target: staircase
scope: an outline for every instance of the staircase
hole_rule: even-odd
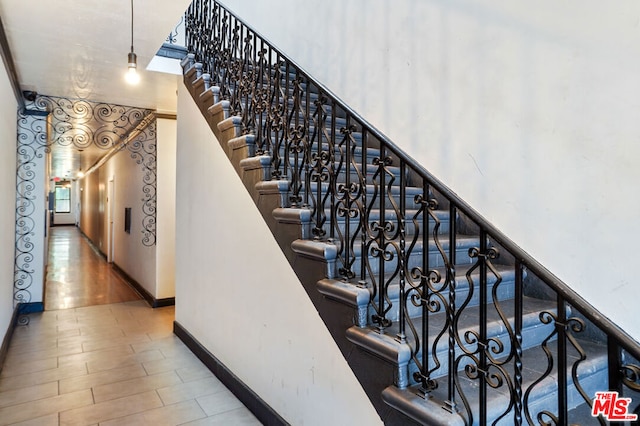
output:
[[[195,0],[186,15],[189,56],[182,62],[185,84],[235,168],[374,406],[386,424],[506,425],[517,424],[607,424],[606,416],[592,417],[591,410],[596,391],[616,391],[633,401],[631,409],[640,412],[640,346],[519,248],[402,151],[254,31],[214,0]]]

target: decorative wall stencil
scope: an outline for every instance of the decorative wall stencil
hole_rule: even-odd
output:
[[[92,101],[44,96],[39,96],[34,102],[27,104],[27,109],[49,113],[51,123],[52,133],[47,142],[45,134],[43,143],[50,145],[56,144],[65,145],[71,145],[81,149],[94,145],[104,149],[109,149],[115,146],[149,114],[153,112],[153,110],[111,104],[91,102]]]
[[[73,147],[80,150],[95,146],[106,151],[120,145],[129,150],[132,158],[144,169],[142,208],[144,214],[142,243],[146,246],[154,246],[156,239],[156,132],[155,119],[127,143],[127,139],[133,130],[154,111],[147,109],[48,96],[38,96],[35,100],[27,103],[24,111],[19,111],[17,119],[16,222],[16,237],[14,275],[14,303],[31,303],[31,288],[34,283],[34,263],[35,259],[36,223],[42,219],[37,212],[38,203],[44,202],[45,192],[40,190],[38,179],[39,168],[45,157],[56,145]]]
[[[142,231],[144,235],[142,241],[143,245],[148,246],[152,246],[156,244],[156,205],[157,199],[156,192],[157,174],[156,123],[155,119],[151,124],[146,127],[136,136],[128,142],[126,146],[130,153],[131,157],[135,160],[137,164],[141,165],[145,173],[143,179],[143,194],[142,203],[143,219],[142,223],[143,227]]]

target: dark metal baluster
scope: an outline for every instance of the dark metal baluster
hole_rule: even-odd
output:
[[[284,147],[283,153],[284,157],[283,162],[283,178],[288,179],[290,170],[289,153],[289,143],[290,138],[289,133],[289,123],[285,121],[284,126]],[[291,92],[291,81],[290,74],[291,70],[289,62],[285,60],[285,76],[284,74],[285,82],[285,89],[283,102],[285,107],[285,117],[289,117],[289,98],[293,99]],[[295,105],[293,108],[295,109]]]
[[[198,52],[198,47],[196,41],[197,27],[197,23],[200,22],[200,17],[197,12],[197,2],[193,2],[188,9],[188,16],[187,20],[188,24],[186,30],[186,41],[188,52],[195,54],[195,60],[197,61]]]
[[[423,185],[422,192],[423,196],[422,205],[423,210],[422,215],[422,240],[423,244],[422,257],[422,273],[420,287],[423,301],[421,314],[422,316],[422,364],[421,377],[422,391],[425,395],[432,390],[429,384],[430,377],[429,366],[429,310],[428,306],[430,297],[428,281],[430,276],[429,253],[429,222],[430,216],[429,212],[430,192],[430,188],[427,181],[423,179]]]
[[[367,224],[369,220],[367,212],[367,191],[368,175],[367,171],[368,157],[367,153],[368,149],[368,132],[363,128],[362,135],[362,145],[361,162],[364,173],[364,179],[361,197],[362,208],[360,213],[361,229],[361,250],[360,277],[359,284],[362,288],[367,286],[366,275],[366,264],[364,261],[364,257],[367,251]]]
[[[216,25],[215,32],[213,37],[215,41],[214,47],[216,51],[215,55],[212,56],[213,65],[213,69],[215,69],[217,86],[220,88],[221,99],[224,93],[224,76],[222,71],[225,60],[225,28],[226,22],[224,19],[224,11],[216,2],[216,17],[215,15]]]
[[[242,133],[247,134],[252,131],[251,126],[250,119],[252,112],[252,92],[255,97],[255,62],[252,63],[253,56],[256,52],[252,52],[252,36],[246,26],[242,23],[240,35],[244,43],[242,51],[241,70],[239,74],[239,81],[241,100]]]
[[[234,45],[234,27],[232,21],[231,15],[225,9],[225,13],[227,21],[227,32],[226,39],[228,46],[227,58],[225,67],[224,71],[226,96],[229,101],[231,98],[231,94],[234,89],[232,86],[232,65],[234,58],[235,54]],[[233,115],[233,110],[231,112]]]
[[[203,6],[203,15],[200,22],[202,26],[201,41],[200,49],[203,54],[202,60],[203,66],[203,72],[211,74],[210,59],[210,55],[208,47],[209,35],[209,24],[210,20],[209,18],[211,9],[211,5],[210,1],[206,1]]]
[[[480,364],[479,368],[480,372],[479,377],[480,382],[479,387],[479,399],[480,403],[479,412],[479,423],[484,425],[487,424],[487,385],[486,381],[487,367],[487,357],[486,353],[487,347],[487,269],[486,261],[487,247],[487,236],[485,231],[481,229],[480,234],[479,284],[480,290],[480,301],[479,310],[480,314],[478,351]]]
[[[515,347],[514,348],[514,425],[518,426],[522,424],[523,397],[522,386],[522,373],[523,369],[522,358],[522,338],[523,316],[523,266],[519,259],[515,261],[515,288],[514,311],[514,331],[515,337],[512,343]]]
[[[267,121],[267,118],[264,113],[269,111],[269,95],[271,92],[269,88],[269,80],[266,69],[269,63],[268,64],[269,58],[266,55],[270,52],[265,46],[264,42],[261,38],[258,56],[259,65],[258,74],[258,91],[259,95],[257,111],[257,119],[255,124],[256,130],[256,139],[255,143],[259,146],[263,146],[265,142],[264,132]]]
[[[310,91],[311,83],[307,77],[306,81],[305,98],[306,104],[304,109],[305,119],[304,117],[305,135],[305,141],[304,160],[305,177],[309,176],[311,172],[310,165],[311,167],[312,149],[312,141],[310,138],[310,130],[309,130],[311,118],[310,107],[311,102],[310,99]],[[310,186],[306,185],[304,186],[303,206],[307,207],[310,205],[309,200],[309,194]],[[316,204],[315,208],[318,208],[317,203]]]
[[[331,240],[335,240],[337,227],[338,227],[336,207],[337,203],[336,190],[337,186],[336,177],[337,179],[336,154],[336,148],[337,150],[336,141],[336,102],[332,98],[331,107],[331,122],[330,139],[329,141],[331,157],[332,158],[331,165],[332,171],[329,182],[329,186],[331,207],[330,209],[331,213],[330,223],[329,238]]]
[[[453,413],[457,412],[455,379],[456,373],[456,353],[455,355],[456,339],[455,321],[456,313],[456,280],[455,276],[456,254],[455,245],[456,247],[456,236],[457,228],[456,224],[457,208],[453,203],[450,203],[449,216],[449,258],[446,266],[447,272],[447,278],[449,289],[449,304],[447,312],[448,340],[448,399],[445,403],[445,408],[449,411]]]
[[[326,197],[323,196],[322,189],[322,175],[325,172],[330,174],[332,169],[328,163],[325,167],[322,147],[326,116],[324,110],[322,93],[319,91],[316,106],[315,138],[317,145],[315,164],[316,170],[316,178],[314,181],[316,185],[315,192],[316,201],[315,202],[315,215],[314,238],[320,239],[324,234],[322,227],[325,221],[324,212]],[[311,179],[307,179],[309,191],[311,191]]]
[[[408,265],[408,260],[406,250],[406,224],[405,220],[406,216],[406,162],[400,161],[400,214],[399,222],[400,230],[399,234],[400,238],[398,264],[399,262],[399,321],[399,329],[397,339],[401,344],[406,342],[406,292],[406,269]]]
[[[621,397],[623,394],[623,389],[620,371],[622,367],[621,358],[621,351],[615,339],[611,336],[607,336],[608,371],[609,391],[616,391]],[[625,423],[619,422],[610,422],[611,426],[623,425]]]
[[[306,137],[305,124],[301,120],[307,121],[299,116],[304,114],[304,110],[302,104],[303,95],[302,90],[302,78],[300,75],[300,70],[296,69],[296,75],[293,82],[294,86],[293,101],[293,107],[289,117],[290,124],[289,127],[289,149],[287,150],[293,157],[293,162],[291,178],[292,185],[292,194],[290,197],[292,207],[300,207],[303,201],[300,193],[303,185],[301,181],[304,165],[304,156],[306,155],[305,142]]]
[[[247,45],[249,50],[246,54],[247,58],[246,63],[246,68],[244,75],[245,84],[249,84],[249,87],[245,87],[245,100],[246,116],[247,118],[243,130],[243,134],[256,134],[254,115],[256,103],[259,91],[259,87],[257,79],[258,75],[257,66],[257,52],[255,48],[256,38],[254,34],[245,26],[247,34],[246,36],[248,40]]]
[[[351,173],[352,161],[351,133],[353,132],[351,121],[351,117],[347,117],[346,127],[342,131],[345,142],[344,147],[346,153],[344,168],[345,176],[344,193],[341,195],[343,203],[342,209],[343,208],[344,222],[344,230],[343,241],[341,241],[344,257],[344,265],[341,272],[343,276],[346,280],[350,279],[350,261],[352,254],[352,248],[350,243],[351,239],[350,214],[349,215],[350,203]]]
[[[567,406],[567,351],[566,330],[565,325],[567,324],[566,311],[566,306],[564,298],[558,293],[557,300],[557,320],[555,325],[558,333],[557,346],[558,358],[557,363],[558,367],[558,389],[557,393],[558,401],[558,416],[559,424],[567,424],[568,411]]]
[[[274,140],[271,153],[273,169],[272,174],[272,178],[276,179],[280,179],[284,176],[283,169],[284,167],[282,159],[282,149],[284,141],[285,130],[284,117],[286,117],[287,111],[286,107],[287,97],[282,91],[282,68],[283,61],[279,53],[277,52],[273,70],[272,107],[270,121],[271,128],[270,136],[273,135]]]
[[[382,144],[380,148],[379,169],[378,178],[380,187],[378,195],[379,199],[380,219],[376,229],[377,233],[378,265],[378,312],[374,319],[379,331],[382,332],[388,325],[385,316],[385,304],[386,292],[384,287],[385,281],[385,267],[384,252],[385,248],[384,221],[386,217],[386,175],[384,169],[384,160],[386,157],[386,147]],[[368,256],[363,256],[368,262]]]
[[[262,155],[266,153],[272,157],[272,167],[270,179],[272,178],[277,166],[276,166],[272,152],[272,142],[274,101],[276,98],[275,93],[276,87],[273,74],[273,52],[270,45],[267,44],[265,48],[264,41],[262,47],[264,54],[264,64],[262,68],[263,93],[264,99],[264,122],[261,115],[260,129],[262,129],[260,134],[256,141],[256,155]]]

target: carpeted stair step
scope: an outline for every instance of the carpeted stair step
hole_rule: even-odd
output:
[[[381,194],[382,189],[379,185],[367,184],[365,197],[367,206],[370,206],[372,202],[378,203],[372,207],[379,206],[381,201],[380,199],[381,195],[384,195],[386,208],[392,208],[400,205],[400,190],[399,186],[392,186],[390,189],[386,187],[384,189],[384,194]],[[423,189],[415,187],[407,186],[405,189],[405,198],[406,208],[410,209],[418,207],[416,201],[416,197],[422,197]],[[310,182],[309,189],[313,194],[317,194],[319,188],[322,194],[326,194],[329,190],[329,183],[325,182],[318,183],[316,182]]]
[[[403,374],[407,379],[405,384],[416,384],[412,374],[416,371],[416,365],[411,360],[410,354],[416,349],[407,351],[404,347],[415,348],[416,339],[410,327],[405,327],[405,344],[399,344],[399,329],[396,321],[390,326],[381,331],[375,326],[360,327],[354,326],[348,329],[346,333],[347,339],[360,348],[396,365],[400,369],[407,369],[407,374]],[[448,370],[448,325],[446,313],[442,311],[429,316],[428,348],[430,352],[429,357],[429,370],[432,370],[431,378],[446,377]],[[511,349],[511,341],[505,321],[498,313],[497,306],[513,329],[513,304],[507,301],[487,304],[487,338],[494,342],[490,346],[493,356],[498,359],[507,356]],[[525,297],[523,311],[522,349],[535,347],[554,331],[554,325],[541,323],[539,314],[542,309],[553,314],[555,310],[552,302]],[[462,342],[467,351],[476,351],[475,337],[478,332],[479,306],[468,306],[460,316],[455,319],[454,332],[457,336],[455,352],[457,357],[463,354],[458,344]],[[422,335],[422,322],[420,318],[413,322],[418,337]],[[422,359],[422,347],[418,347],[416,359]],[[458,370],[464,369],[464,363],[458,363]],[[495,343],[499,341],[502,347]]]
[[[407,209],[405,219],[405,228],[406,240],[410,243],[412,237],[416,232],[416,230],[421,230],[422,222],[422,213],[415,209]],[[332,209],[325,209],[324,214],[325,222],[323,227],[326,236],[335,235],[336,228],[333,234],[331,232],[331,226],[336,227],[343,234],[345,230],[345,223],[347,219],[344,215],[340,215],[336,214],[332,223],[331,221]],[[442,235],[448,234],[450,225],[449,218],[449,211],[441,210],[434,210],[433,214],[438,219],[439,223],[437,234]],[[369,222],[380,222],[380,209],[373,209],[368,212],[368,218]],[[392,209],[385,209],[385,221],[397,223],[397,218],[396,211]],[[429,218],[428,234],[432,235],[436,225],[435,219]],[[411,219],[417,217],[417,224]],[[312,210],[315,203],[310,203]],[[350,223],[351,228],[353,231],[353,223]]]
[[[478,306],[480,301],[480,283],[479,268],[475,269],[466,275],[473,265],[469,264],[456,265],[455,290],[455,300],[458,307],[468,299],[467,306],[472,307]],[[514,298],[515,273],[512,266],[504,265],[496,265],[499,276],[487,275],[487,303],[494,303],[493,287],[499,281],[495,289],[495,296],[500,303]],[[386,315],[386,318],[397,322],[399,314],[399,306],[400,286],[397,277],[387,287],[387,296],[392,307]],[[449,297],[449,287],[446,283],[446,268],[440,267],[432,269],[441,280],[432,284],[433,289],[442,289],[441,296],[447,301]],[[409,317],[416,318],[421,317],[423,308],[409,301],[406,305],[406,312]],[[406,278],[405,290],[410,301],[412,295],[417,295],[416,291],[412,290],[411,281],[416,288],[420,287],[419,278],[412,280],[410,276]],[[433,302],[441,302],[441,300],[431,292]],[[443,319],[436,316],[437,312],[432,314],[435,318],[436,324]],[[370,316],[376,313],[371,305],[369,309]],[[389,282],[390,277],[386,277],[385,282]],[[468,285],[470,279],[474,286]]]
[[[469,256],[469,250],[478,246],[478,238],[474,236],[468,236],[458,235],[455,242],[456,263],[460,265],[465,264],[473,264],[476,260]],[[413,268],[422,266],[423,251],[425,248],[422,239],[418,239],[411,250],[407,255],[405,262],[409,271]],[[431,238],[428,243],[428,257],[430,267],[434,268],[447,266],[446,265],[443,255],[435,242]],[[360,271],[360,265],[362,258],[362,244],[355,244],[352,248],[353,255],[355,260],[352,266],[352,271]],[[368,259],[368,266],[367,270],[374,274],[378,274],[380,270],[380,266],[379,257],[375,257],[369,252]],[[394,271],[396,267],[398,258],[397,253],[392,253],[392,258],[384,263],[385,272],[389,273]],[[449,257],[449,250],[450,244],[449,239],[446,237],[439,242],[445,256]],[[339,252],[341,246],[337,243]],[[398,243],[399,239],[394,242]]]
[[[456,392],[457,413],[450,413],[444,409],[447,398],[447,384],[444,377],[436,380],[440,385],[425,398],[417,384],[402,390],[392,385],[383,391],[383,399],[390,405],[422,424],[439,425],[469,424],[479,426],[478,381],[469,379],[461,370],[457,375],[460,388],[464,394],[471,409],[471,418],[469,418],[460,394]],[[576,371],[579,384],[587,395],[591,397],[598,391],[608,390],[607,354],[606,345],[583,340],[576,341],[588,355],[586,360],[577,363]],[[545,410],[557,415],[557,368],[554,363],[552,374],[533,387],[528,397],[528,407],[532,422],[538,424],[538,414]],[[507,382],[503,379],[502,386],[495,388],[487,387],[487,423],[503,426],[514,425],[514,410]],[[590,412],[589,407],[578,391],[572,375],[572,368],[579,359],[575,351],[568,358],[567,373],[568,380],[567,393],[567,408],[569,412],[568,424],[599,424],[597,420],[584,414]],[[549,358],[540,345],[535,345],[523,351],[522,362],[527,367],[523,370],[522,395],[536,381],[542,377],[549,364]],[[548,348],[551,355],[557,364],[557,352],[552,341]],[[509,375],[513,375],[513,361],[505,364],[505,370]],[[522,413],[523,424],[529,424],[524,409]],[[542,419],[551,420],[548,416],[543,415]]]

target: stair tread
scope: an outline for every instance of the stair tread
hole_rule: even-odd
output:
[[[455,272],[457,288],[461,286],[468,287],[467,273],[475,264],[461,264],[455,266]],[[515,280],[515,271],[513,265],[503,265],[497,264],[495,267],[501,278],[503,283]],[[441,282],[434,285],[436,286],[443,286],[447,271],[447,267],[439,266],[429,269],[436,272],[441,278]],[[399,278],[389,284],[389,296],[393,299],[394,294],[396,297],[399,290]],[[479,276],[479,268],[477,268],[473,271],[471,271],[470,277],[475,284]],[[489,285],[496,282],[496,277],[489,275],[487,280]],[[393,278],[393,274],[385,274],[385,282],[389,282]],[[407,282],[411,281],[411,277],[406,277]],[[413,281],[418,285],[418,278]]]
[[[503,314],[509,321],[509,326],[513,328],[514,307],[512,299],[487,304],[487,320],[488,336],[492,331],[499,332],[506,332],[506,327],[496,308],[496,303],[500,308]],[[542,300],[525,296],[523,300],[523,327],[542,325],[539,321],[538,316],[541,311],[555,313],[555,302]],[[477,330],[479,311],[479,306],[467,306],[457,320],[457,330],[461,335],[470,330]],[[433,343],[438,335],[443,329],[447,323],[447,318],[444,306],[441,302],[439,312],[429,314],[429,347],[432,347]],[[395,339],[399,331],[397,322],[384,329],[384,334],[390,338]],[[417,335],[422,336],[422,321],[414,321]],[[407,340],[413,343],[414,337],[407,331]],[[378,333],[376,326],[369,326],[371,332]],[[447,297],[448,293],[442,297]]]
[[[408,196],[423,195],[423,189],[418,187],[406,186],[405,191],[406,195]],[[380,192],[380,187],[372,184],[366,184],[367,195],[373,194],[377,190],[379,196]],[[399,186],[392,186],[390,191],[392,195],[399,195],[400,191]],[[322,190],[326,191],[329,185],[330,184],[326,182],[322,182]],[[317,182],[311,182],[310,186],[315,190],[317,187]],[[384,192],[389,193],[388,189]]]
[[[478,245],[478,237],[474,236],[461,235],[457,235],[455,242],[456,251],[457,250],[467,249]],[[422,252],[424,247],[424,242],[419,238],[415,243],[410,254],[414,256]],[[446,253],[450,246],[450,242],[448,237],[440,238],[439,242],[446,254]],[[362,250],[362,244],[356,244],[352,249],[355,256],[360,257]],[[438,250],[436,244],[430,237],[429,242],[429,250],[432,251]],[[411,239],[407,238],[408,241],[407,246],[411,243]]]
[[[607,350],[606,345],[583,340],[576,340],[588,356],[585,360],[577,364],[577,376],[588,395],[598,390],[607,390]],[[503,381],[502,385],[495,388],[488,386],[487,398],[488,420],[492,422],[500,418],[499,425],[513,424],[513,410],[510,406],[510,392],[507,383]],[[541,346],[537,346],[523,350],[522,355],[522,390],[523,398],[528,388],[545,373],[549,361]],[[429,394],[428,399],[423,399],[419,384],[403,390],[388,388],[385,393],[390,390],[396,393],[395,403],[398,397],[407,398],[406,403],[411,405],[422,404],[432,409],[436,406],[444,406],[444,402],[447,398],[447,390],[446,377],[435,379],[439,386]],[[534,420],[539,409],[553,410],[551,400],[555,399],[557,388],[557,368],[552,373],[531,389],[528,401],[532,410],[531,414]],[[478,381],[471,379],[465,374],[465,370],[460,370],[457,374],[459,385],[472,408],[474,424],[478,423]],[[577,351],[569,351],[567,362],[567,373],[569,385],[568,394],[568,408],[573,409],[586,403],[574,387],[570,369],[579,359]],[[503,366],[508,375],[513,375],[513,359]],[[552,341],[548,348],[554,360],[557,360],[557,351]],[[408,406],[401,410],[419,414],[423,410]],[[457,403],[461,413],[466,414],[461,398],[458,393]],[[491,372],[496,373],[500,372],[498,368],[492,367]],[[423,421],[427,418],[415,418],[419,421]]]

